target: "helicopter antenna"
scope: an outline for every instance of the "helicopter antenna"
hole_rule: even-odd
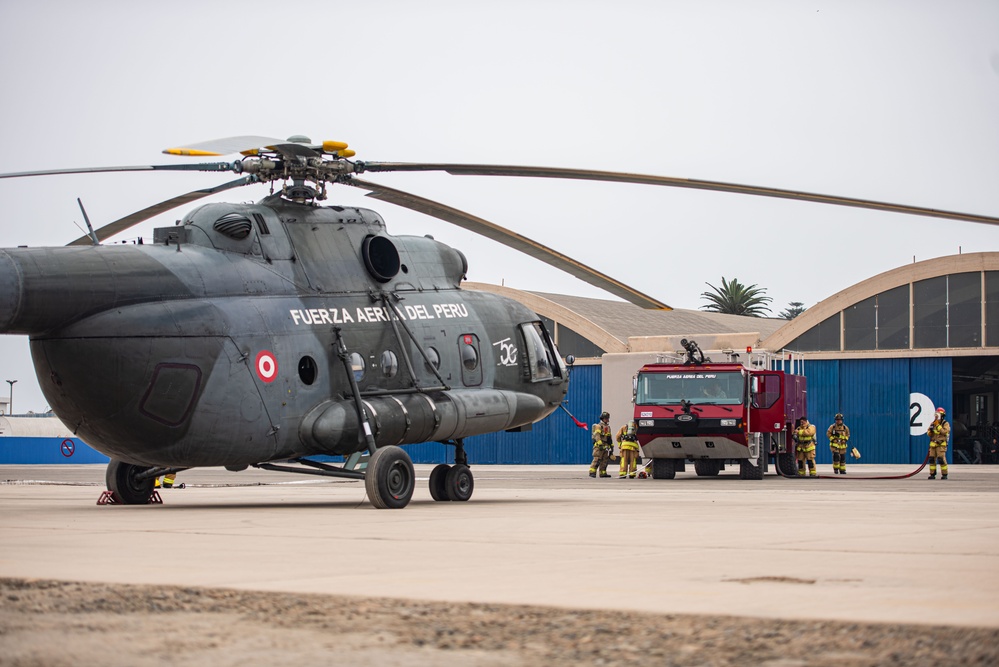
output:
[[[99,241],[90,221],[81,199],[77,197],[77,201],[83,215],[90,238],[95,246],[100,245]]]

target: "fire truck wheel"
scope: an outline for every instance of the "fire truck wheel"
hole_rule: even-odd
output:
[[[676,469],[676,461],[672,459],[653,459],[652,471],[654,479],[672,479],[675,477]]]
[[[763,458],[767,454],[761,454],[757,459],[753,460],[746,459],[740,461],[740,479],[751,480],[762,480],[764,468],[763,465]]]
[[[779,469],[777,474],[784,476],[795,476],[796,465],[796,461],[794,453],[788,452],[789,453],[778,454],[776,458],[776,462]]]
[[[717,476],[721,469],[721,461],[714,459],[705,459],[703,460],[695,460],[694,465],[695,471],[698,476]]]

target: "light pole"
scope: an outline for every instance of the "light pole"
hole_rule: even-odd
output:
[[[8,405],[8,409],[11,415],[13,415],[12,404],[12,399],[13,385],[19,380],[5,380],[10,386],[10,399]]]

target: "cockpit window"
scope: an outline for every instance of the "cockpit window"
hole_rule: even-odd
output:
[[[562,377],[563,373],[561,361],[550,338],[540,322],[532,322],[521,325],[526,344],[528,369],[527,374],[532,381],[550,380],[557,376]]]

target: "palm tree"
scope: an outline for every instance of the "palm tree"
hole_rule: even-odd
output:
[[[721,290],[707,282],[714,292],[704,292],[701,296],[710,303],[700,309],[721,313],[757,317],[761,317],[770,310],[766,304],[773,300],[765,294],[766,290],[755,285],[745,286],[736,279],[728,281],[723,276]]]
[[[788,307],[778,315],[778,317],[789,320],[793,319],[802,313],[807,309],[804,306],[803,302],[789,302]]]

